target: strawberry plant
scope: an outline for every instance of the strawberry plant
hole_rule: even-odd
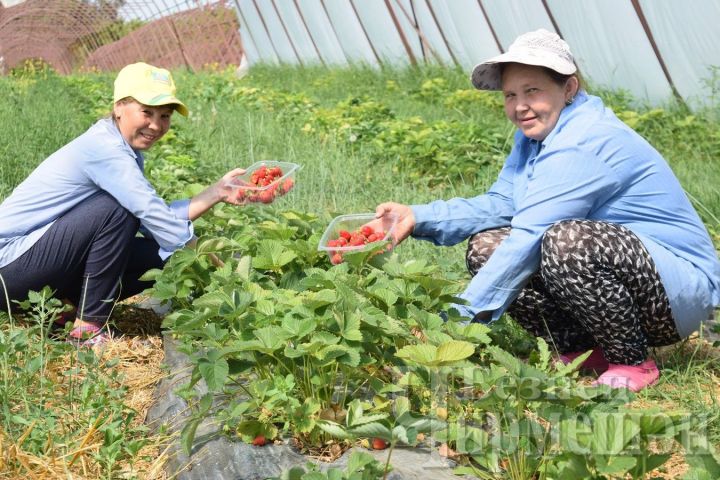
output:
[[[373,449],[382,449],[389,448],[382,479],[386,478],[390,468],[390,463],[393,450],[397,445],[404,445],[413,446],[417,445],[422,434],[444,428],[444,423],[433,419],[414,414],[410,411],[408,399],[399,395],[392,403],[392,413],[365,413],[363,402],[358,399],[353,400],[349,405],[345,423],[341,424],[335,422],[325,421],[320,423],[320,428],[337,438],[348,438],[371,437]]]
[[[606,388],[583,388],[574,382],[575,371],[587,354],[568,365],[553,363],[547,345],[539,338],[538,351],[527,364],[495,346],[485,348],[487,368],[474,368],[457,371],[455,375],[464,375],[462,382],[465,392],[469,387],[476,393],[470,397],[464,395],[451,411],[447,430],[436,433],[436,439],[449,442],[457,452],[467,455],[468,464],[458,469],[458,473],[469,473],[484,479],[509,478],[517,479],[538,478],[623,478],[626,474],[639,479],[666,461],[670,457],[663,452],[652,453],[649,444],[683,438],[690,431],[692,423],[686,415],[630,409],[624,406],[634,395],[626,391]]]
[[[48,287],[44,287],[40,292],[30,291],[27,299],[17,305],[24,314],[24,328],[16,324],[13,315],[0,314],[0,401],[4,407],[0,415],[0,437],[4,440],[0,465],[13,478],[18,478],[13,472],[35,472],[24,459],[29,456],[36,457],[47,455],[69,472],[76,461],[85,463],[92,458],[100,465],[108,478],[122,476],[128,471],[121,473],[121,462],[136,455],[139,450],[148,443],[146,427],[135,423],[136,412],[121,402],[127,391],[116,368],[118,360],[105,358],[90,349],[78,349],[67,343],[49,338],[52,323],[66,308]],[[88,430],[98,438],[92,449],[87,448]],[[14,449],[22,455],[12,455]],[[88,449],[87,457],[82,453]]]
[[[338,468],[330,468],[326,472],[322,472],[316,463],[308,462],[305,467],[294,467],[282,473],[280,477],[277,477],[271,480],[376,480],[382,478],[387,470],[376,460],[370,455],[363,452],[355,451],[350,454],[345,471]]]
[[[291,434],[310,444],[320,444],[327,438],[316,422],[331,412],[341,415],[353,398],[370,394],[393,380],[382,367],[397,361],[392,354],[417,340],[406,325],[421,325],[432,339],[450,337],[440,332],[445,323],[427,310],[439,310],[455,300],[456,283],[438,278],[427,264],[415,261],[404,264],[390,258],[381,270],[368,264],[341,264],[327,270],[329,263],[307,244],[317,245],[318,218],[287,211],[278,221],[263,220],[262,212],[233,213],[227,216],[219,211],[218,230],[226,230],[222,225],[234,225],[231,237],[201,236],[196,250],[183,250],[172,257],[162,272],[151,272],[147,278],[155,278],[154,296],[173,303],[177,310],[166,317],[164,325],[175,333],[194,364],[191,385],[203,379],[211,391],[231,393],[226,407],[216,413],[227,429],[250,441],[260,434],[270,439],[279,434]],[[195,424],[210,411],[200,408],[194,422],[190,423],[185,432],[189,442]],[[225,262],[222,268],[212,268],[206,256],[212,252]],[[189,399],[194,395],[191,389],[185,389]]]

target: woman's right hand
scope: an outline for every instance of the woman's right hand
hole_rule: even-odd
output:
[[[416,224],[415,218],[411,208],[407,205],[391,202],[387,202],[381,204],[376,207],[376,218],[381,218],[387,215],[395,215],[397,218],[397,222],[393,234],[394,244],[399,244],[409,236],[413,231]]]

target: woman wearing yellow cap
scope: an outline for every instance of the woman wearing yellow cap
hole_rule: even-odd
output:
[[[236,168],[195,197],[165,204],[145,177],[143,151],[149,148],[168,131],[174,110],[186,116],[189,110],[175,95],[175,86],[170,72],[144,63],[136,63],[123,67],[114,83],[114,105],[111,117],[100,120],[84,133],[48,157],[22,182],[0,206],[0,307],[8,309],[7,300],[24,300],[30,290],[38,290],[47,285],[56,291],[56,296],[67,299],[77,307],[76,322],[69,336],[85,344],[98,344],[107,338],[106,324],[115,301],[134,295],[150,285],[138,279],[148,269],[160,267],[170,254],[193,240],[193,221],[219,202],[238,204],[224,184],[230,179],[245,172]],[[139,229],[145,235],[135,236]]]
[[[693,333],[720,302],[720,265],[709,234],[662,155],[605,107],[600,99],[583,91],[568,44],[557,35],[543,29],[519,36],[506,53],[477,65],[471,79],[477,89],[502,91],[506,116],[517,128],[512,149],[496,182],[486,194],[467,199],[440,200],[424,205],[381,204],[377,208],[377,217],[393,212],[400,218],[395,241],[400,242],[410,235],[441,245],[452,245],[469,238],[466,262],[473,279],[460,297],[468,302],[455,308],[467,318],[482,322],[498,318],[505,310],[530,333],[542,337],[568,361],[591,349],[592,353],[583,366],[602,372],[596,383],[639,390],[657,381],[660,372],[649,354],[648,347],[673,344]]]

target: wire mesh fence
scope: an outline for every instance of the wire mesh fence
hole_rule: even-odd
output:
[[[196,71],[210,64],[220,67],[240,64],[243,52],[236,13],[228,1],[170,0],[138,1],[130,0],[27,0],[15,6],[4,8],[0,6],[0,74],[4,74],[28,60],[43,60],[59,73],[64,74],[83,69],[118,70],[128,63],[143,61],[167,68],[184,66]]]

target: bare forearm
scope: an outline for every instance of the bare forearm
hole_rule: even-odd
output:
[[[203,215],[222,199],[217,189],[212,185],[195,196],[191,198],[189,206],[189,219],[193,221]]]
[[[242,205],[241,200],[237,198],[237,193],[228,183],[237,176],[245,173],[245,169],[236,168],[225,174],[219,181],[205,189],[190,200],[189,209],[189,219],[193,221],[203,215],[215,205],[220,202],[224,202],[236,205]]]

